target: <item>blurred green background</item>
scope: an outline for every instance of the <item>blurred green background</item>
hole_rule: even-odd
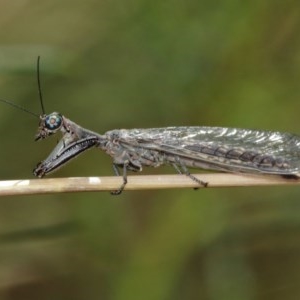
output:
[[[148,0],[74,1],[0,0],[0,97],[11,100],[37,113],[41,113],[36,82],[36,58],[41,55],[41,76],[46,112],[59,111],[82,126],[101,133],[116,128],[152,127],[194,125],[255,128],[300,133],[299,115],[300,41],[300,1],[246,1]],[[109,192],[7,197],[0,198],[0,299],[156,299],[232,299],[300,299],[300,210],[299,187],[272,187],[268,188],[236,188],[197,190],[169,190],[124,192],[120,197],[111,197]],[[57,137],[37,143],[33,141],[38,125],[38,119],[0,103],[0,180],[33,178],[32,169],[49,154],[56,143]],[[112,174],[110,157],[93,149],[50,176],[107,176]],[[175,173],[170,167],[155,170],[145,169],[145,173]]]

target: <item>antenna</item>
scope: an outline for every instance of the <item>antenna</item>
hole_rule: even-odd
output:
[[[40,77],[39,66],[40,56],[38,56],[37,63],[37,74],[38,88],[40,101],[43,114],[45,114],[45,111],[43,103],[42,94],[41,90]],[[1,102],[5,103],[13,107],[23,111],[36,117],[40,118],[41,117],[33,112],[32,112],[21,106],[10,101],[4,99],[0,99],[0,103]]]
[[[28,113],[34,116],[39,118],[40,117],[39,115],[32,112],[28,110],[21,106],[7,100],[1,99],[0,100],[0,101],[5,103],[11,106],[23,111]]]
[[[40,101],[41,105],[42,112],[45,116],[45,111],[43,101],[41,88],[40,79],[40,56],[38,56],[37,61],[37,78],[38,88]]]

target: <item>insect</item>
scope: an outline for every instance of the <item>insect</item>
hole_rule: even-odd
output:
[[[61,130],[62,138],[47,158],[39,163],[33,171],[34,175],[40,178],[57,169],[83,152],[93,147],[101,149],[113,158],[113,168],[116,175],[120,175],[119,169],[122,169],[123,184],[111,194],[120,194],[124,189],[127,183],[127,171],[142,171],[143,166],[158,167],[165,164],[172,165],[180,174],[185,174],[200,185],[207,186],[207,182],[201,181],[190,173],[188,168],[197,168],[233,172],[258,173],[276,175],[294,179],[300,177],[300,136],[287,133],[257,130],[217,127],[173,127],[142,129],[122,129],[108,131],[102,135],[84,128],[57,112],[46,114],[43,103],[39,77],[39,59],[38,57],[37,69],[40,100],[43,114],[40,116],[39,127],[35,140],[45,139]],[[32,114],[37,115],[5,100],[0,100]]]

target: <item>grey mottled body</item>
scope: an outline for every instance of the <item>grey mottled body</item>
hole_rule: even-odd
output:
[[[45,138],[60,129],[63,134],[63,138],[47,158],[39,164],[34,171],[35,175],[41,177],[56,169],[82,152],[92,147],[97,147],[103,150],[113,158],[114,171],[119,175],[117,166],[123,168],[123,184],[116,193],[120,193],[124,188],[127,182],[126,170],[141,171],[143,166],[159,167],[164,164],[171,164],[180,172],[186,174],[199,183],[204,185],[206,184],[191,175],[187,168],[197,168],[235,172],[258,173],[278,175],[289,177],[298,177],[300,173],[300,137],[289,133],[217,127],[173,127],[142,129],[133,129],[127,130],[123,129],[109,131],[102,135],[83,128],[58,113],[54,113],[41,116],[39,131],[36,139]]]

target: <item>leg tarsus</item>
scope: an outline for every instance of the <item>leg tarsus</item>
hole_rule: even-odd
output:
[[[204,187],[207,187],[208,186],[208,182],[203,181],[195,177],[194,175],[190,174],[191,173],[187,170],[186,169],[185,175],[192,179],[195,182]],[[199,188],[194,188],[197,189]]]
[[[123,166],[123,182],[119,188],[117,190],[109,192],[113,195],[120,195],[124,189],[127,183],[127,163],[124,163]],[[113,164],[113,169],[115,173],[116,176],[120,176],[119,170],[117,165],[115,164]]]
[[[173,163],[172,165],[179,174],[184,174],[188,177],[192,179],[193,181],[198,183],[200,185],[204,187],[206,187],[208,186],[208,182],[203,181],[197,178],[189,172],[185,165],[180,161],[179,157],[177,157],[176,160],[177,163]],[[196,186],[195,190],[198,189]]]

